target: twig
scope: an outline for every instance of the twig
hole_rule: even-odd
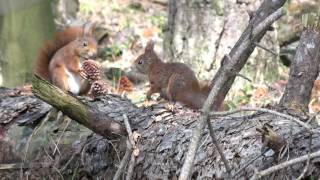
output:
[[[73,160],[75,156],[75,153],[73,154],[72,155],[69,159],[60,170],[61,171],[62,171],[63,173],[64,169],[65,171],[68,166]]]
[[[214,112],[210,113],[210,116],[224,116],[237,113],[243,111],[255,111],[267,113],[273,114],[287,119],[295,122],[301,126],[305,128],[310,132],[312,131],[312,127],[309,125],[299,120],[299,119],[289,115],[272,110],[264,108],[238,108],[240,109],[230,111],[216,112]]]
[[[114,144],[111,140],[107,140],[108,143],[111,144],[111,145],[113,148],[116,154],[118,161],[119,163],[121,161],[119,153],[116,148]]]
[[[306,161],[309,159],[311,159],[310,160],[315,158],[320,157],[320,151],[318,151],[316,152],[302,156],[298,158],[293,159],[277,165],[271,167],[265,170],[259,172],[254,175],[251,179],[252,180],[258,179],[268,175],[274,172],[278,171],[282,169],[293,165],[299,163]]]
[[[63,130],[60,135],[56,143],[55,142],[56,145],[52,154],[55,155],[56,151],[58,150],[58,146],[61,140],[61,139],[65,132],[71,121],[72,120],[68,118],[67,121],[67,122],[64,128],[63,129]]]
[[[131,156],[131,158],[128,170],[127,178],[131,179],[135,163],[135,156],[133,152],[133,150],[137,148],[133,138],[132,130],[127,116],[126,114],[123,115],[124,121],[124,123],[127,131],[128,137],[126,152],[114,177],[113,180],[118,180],[125,170],[125,168],[127,165],[130,158]]]
[[[43,149],[45,153],[49,158],[52,162],[53,161],[55,160],[50,156],[48,152],[47,152],[45,147],[43,147]]]
[[[127,146],[125,154],[122,160],[121,161],[121,162],[116,173],[113,178],[113,180],[119,180],[124,171],[127,164],[131,156],[133,150],[131,145],[129,141],[127,141]]]
[[[311,151],[312,139],[312,133],[310,133],[309,143],[309,147],[308,158],[306,166],[300,175],[297,179],[297,180],[301,180],[303,178],[307,171],[309,167],[310,163],[310,155]]]
[[[126,179],[129,180],[131,179],[133,172],[135,164],[136,157],[134,153],[133,153],[137,148],[137,147],[134,140],[131,127],[129,123],[129,122],[128,118],[126,114],[123,115],[124,119],[124,123],[127,130],[129,141],[131,144],[131,151],[132,149],[131,158],[129,163],[129,167],[128,167]]]
[[[133,137],[132,131],[128,118],[126,114],[123,115],[124,121],[124,122],[128,135],[129,141],[134,149],[135,146],[135,143]]]
[[[278,54],[272,50],[267,48],[260,44],[256,42],[254,44],[258,47],[274,55],[274,56],[278,56]]]
[[[242,171],[256,160],[262,156],[269,150],[271,149],[268,148],[266,149],[261,153],[259,154],[255,157],[250,160],[242,167],[233,174],[232,178],[236,177],[238,174],[242,172]]]
[[[53,168],[58,174],[62,180],[64,180],[64,178],[59,169],[54,166],[53,167]]]
[[[25,169],[30,168],[30,165],[22,162],[20,163],[4,164],[0,164],[0,170],[5,170],[20,169],[20,168]]]
[[[209,117],[207,118],[207,122],[209,130],[210,135],[212,139],[212,141],[216,147],[218,151],[225,166],[227,172],[230,176],[231,170],[231,169],[225,156],[223,153],[223,152],[219,143],[216,137],[211,123]]]
[[[250,82],[252,82],[252,80],[245,76],[239,73],[237,73],[236,76],[238,76]]]
[[[153,3],[158,4],[162,6],[168,6],[168,3],[166,1],[156,0],[151,0]]]
[[[186,154],[186,158],[182,167],[181,172],[179,178],[179,180],[187,180],[191,172],[190,171],[192,168],[196,152],[199,145],[199,142],[202,136],[203,131],[206,124],[206,118],[208,118],[208,114],[203,114],[205,115],[202,115],[197,126],[193,132],[193,133],[190,144],[188,148],[188,150]],[[204,105],[205,107],[206,105],[206,104]],[[207,101],[205,102],[207,103]]]
[[[61,153],[58,147],[58,146],[52,137],[49,137],[49,138],[52,142],[53,146],[54,144],[55,149],[57,149],[57,151],[59,154],[60,156],[61,154]],[[54,154],[53,153],[53,155],[54,155]]]
[[[130,163],[129,161],[129,166],[127,172],[126,180],[131,180],[132,178],[133,173],[135,164],[136,158],[133,152],[131,155]]]

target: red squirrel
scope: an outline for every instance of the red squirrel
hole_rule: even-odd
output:
[[[41,77],[62,89],[76,95],[86,94],[90,89],[90,85],[81,69],[81,63],[85,60],[91,59],[96,57],[97,53],[97,42],[94,37],[93,33],[95,26],[95,24],[86,23],[83,27],[70,27],[56,34],[55,38],[51,41],[45,44],[43,48],[39,52],[38,57],[35,64],[34,72]]]
[[[194,109],[201,109],[210,91],[209,86],[203,86],[202,88],[193,71],[186,65],[182,63],[168,63],[162,62],[154,50],[154,43],[151,39],[147,44],[145,48],[145,52],[138,57],[134,62],[134,66],[136,67],[138,71],[144,74],[147,74],[149,79],[150,84],[150,88],[147,94],[147,99],[150,99],[152,94],[156,93],[160,93],[160,97],[169,100],[169,102],[173,102],[177,101],[182,103],[187,106]]]

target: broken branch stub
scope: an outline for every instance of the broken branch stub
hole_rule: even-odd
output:
[[[122,135],[126,135],[126,131],[124,126],[107,115],[102,112],[97,111],[94,107],[90,107],[90,106],[82,102],[76,98],[66,93],[57,87],[42,79],[36,75],[35,75],[32,82],[34,95],[40,99],[58,109],[68,116],[72,119],[83,125],[99,135],[106,137],[112,137]]]

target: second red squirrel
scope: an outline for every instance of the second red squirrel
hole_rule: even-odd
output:
[[[160,93],[160,96],[172,102],[178,101],[194,109],[201,109],[210,91],[209,86],[203,86],[202,88],[193,71],[186,65],[182,63],[168,63],[162,62],[160,58],[157,55],[154,50],[154,42],[150,40],[145,48],[145,52],[137,58],[134,62],[134,64],[138,71],[142,73],[147,74],[149,79],[150,84],[150,88],[147,94],[147,99],[149,99],[153,93]]]
[[[90,85],[88,81],[83,76],[81,65],[82,61],[90,59],[95,58],[97,54],[97,42],[94,37],[93,32],[96,25],[88,23],[81,27],[72,27],[68,28],[61,32],[57,33],[53,41],[47,43],[40,51],[34,67],[35,74],[36,74],[55,85],[64,90],[72,93],[76,95],[86,94],[90,89]]]

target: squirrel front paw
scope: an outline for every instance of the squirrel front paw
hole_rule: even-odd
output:
[[[80,69],[79,72],[80,76],[85,79],[87,80],[88,79],[88,75],[85,73],[83,69]]]

